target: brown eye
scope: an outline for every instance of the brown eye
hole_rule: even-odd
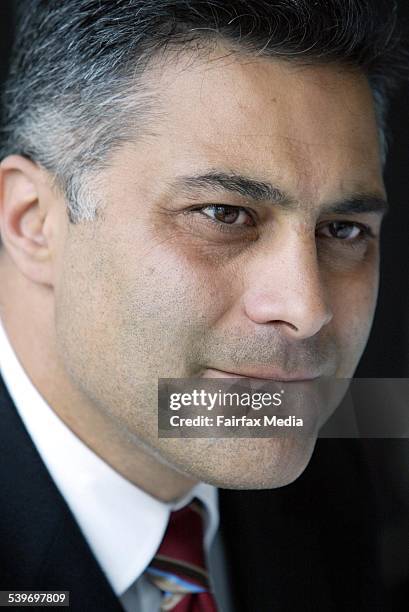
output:
[[[230,225],[254,225],[252,217],[245,209],[238,207],[223,205],[211,205],[213,206],[208,206],[201,209],[201,213],[217,222]]]
[[[354,240],[360,237],[364,233],[364,229],[355,223],[351,222],[333,222],[328,224],[320,229],[319,233],[327,237],[334,238],[341,240]]]
[[[219,221],[225,223],[234,223],[238,219],[240,212],[238,209],[233,208],[225,206],[216,206],[214,210],[214,218]]]

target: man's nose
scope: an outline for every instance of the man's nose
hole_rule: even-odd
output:
[[[315,240],[315,236],[301,237],[294,232],[272,248],[259,253],[248,270],[246,287],[243,298],[246,315],[255,323],[280,326],[282,333],[292,339],[305,339],[315,335],[333,319],[333,313],[328,301],[328,297],[320,269]]]

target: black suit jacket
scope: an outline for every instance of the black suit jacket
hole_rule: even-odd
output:
[[[357,440],[342,441],[322,440],[318,445],[311,464],[296,483],[275,491],[220,491],[221,533],[225,546],[235,608],[239,612],[279,612],[384,611],[403,609],[392,605],[384,596],[376,546],[376,531],[378,520],[373,491]],[[21,420],[4,385],[0,380],[0,590],[70,590],[71,611],[116,612],[122,608],[88,546],[67,505],[50,477]]]

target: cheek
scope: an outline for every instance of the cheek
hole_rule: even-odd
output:
[[[172,371],[174,376],[191,375],[186,369],[195,367],[199,359],[199,350],[205,336],[223,315],[229,302],[229,289],[212,268],[204,264],[190,252],[182,247],[167,242],[155,245],[141,256],[129,257],[129,251],[125,245],[122,252],[115,259],[115,279],[117,290],[116,318],[122,352],[129,355],[136,351],[152,373]],[[125,260],[132,262],[125,266],[120,263]],[[177,373],[174,368],[183,368]]]
[[[367,342],[372,324],[377,300],[379,278],[377,257],[371,262],[345,277],[341,275],[332,280],[331,295],[332,307],[334,316],[332,323],[340,353],[342,372],[338,372],[338,376],[349,377],[353,374]]]
[[[188,258],[179,252],[161,247],[150,252],[148,256],[132,265],[122,269],[117,275],[118,281],[122,289],[120,295],[122,306],[125,310],[131,309],[134,314],[147,318],[156,318],[156,322],[166,323],[169,327],[173,324],[181,325],[187,327],[192,324],[206,321],[216,316],[220,302],[220,294],[215,276],[208,268],[201,267],[193,258]]]

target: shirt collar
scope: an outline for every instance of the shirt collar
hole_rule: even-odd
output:
[[[176,503],[166,503],[154,498],[124,478],[97,455],[72,432],[50,407],[31,382],[19,361],[0,321],[0,370],[5,383],[23,422],[52,478],[68,505],[89,545],[117,596],[121,595],[144,571],[157,551],[166,529],[170,512],[186,505],[195,496],[201,500],[207,510],[207,521],[205,527],[205,547],[207,551],[217,530],[218,524],[217,489],[205,483],[199,483],[185,496]]]

